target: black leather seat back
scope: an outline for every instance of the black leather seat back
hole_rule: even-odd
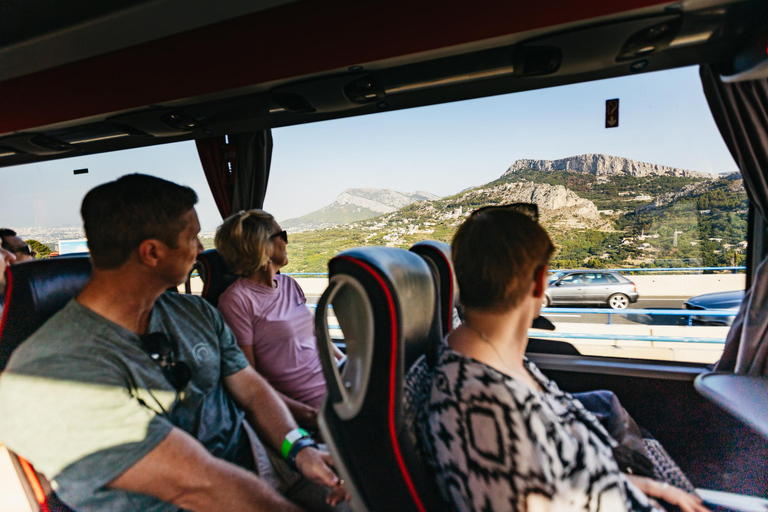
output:
[[[436,342],[434,328],[435,292],[432,274],[426,262],[416,254],[400,249],[384,247],[367,247],[343,252],[329,262],[329,286],[319,301],[316,317],[318,345],[328,388],[327,398],[320,415],[320,428],[335,458],[337,467],[350,485],[355,510],[388,510],[409,511],[442,510],[442,505],[429,471],[418,458],[404,420],[403,403],[403,377],[411,363]],[[330,305],[344,336],[349,357],[341,373],[333,357],[327,310]]]
[[[198,255],[197,261],[195,266],[203,282],[203,290],[201,296],[216,308],[219,297],[238,277],[231,273],[223,259],[216,249],[209,249]]]
[[[9,266],[6,271],[6,276],[8,285],[2,319],[0,323],[0,372],[4,369],[13,351],[55,313],[64,307],[84,287],[91,275],[91,263],[87,255],[62,258],[54,258]]]

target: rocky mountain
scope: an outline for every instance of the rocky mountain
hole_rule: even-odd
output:
[[[440,197],[425,191],[418,191],[409,193],[396,191],[389,189],[354,188],[344,190],[331,204],[301,217],[282,221],[280,226],[293,232],[305,231],[358,221],[378,216],[385,213],[393,212],[416,201],[431,200],[437,199]]]
[[[541,222],[549,228],[561,232],[577,229],[613,230],[610,223],[601,217],[594,203],[559,185],[540,184],[526,182],[493,184],[477,187],[450,197],[436,200],[415,202],[397,211],[374,218],[350,224],[344,228],[366,232],[365,242],[397,246],[428,238],[441,239],[444,232],[452,232],[474,209],[482,206],[520,202],[532,202],[538,204]]]
[[[473,210],[483,206],[531,201],[539,206],[540,220],[558,247],[552,268],[607,268],[645,264],[661,266],[734,266],[746,257],[739,243],[746,239],[748,201],[740,174],[716,175],[660,166],[604,155],[582,155],[562,160],[518,160],[498,179],[460,192],[449,197],[418,200],[395,210],[391,205],[382,206],[379,198],[399,193],[391,191],[373,191],[374,195],[347,190],[325,209],[352,215],[358,209],[375,216],[298,234],[292,238],[290,271],[309,272],[324,271],[329,259],[343,249],[368,245],[386,245],[406,248],[417,241],[429,239],[450,242],[455,230]]]
[[[669,176],[693,178],[715,178],[712,174],[681,169],[632,160],[626,158],[600,154],[585,154],[556,160],[541,160],[521,159],[514,162],[502,176],[507,176],[521,170],[530,169],[545,171],[561,171],[583,173],[598,176],[625,175],[637,177],[660,176]]]
[[[487,188],[483,187],[471,190],[456,197],[453,201],[459,204],[469,202],[475,204],[505,204],[517,202],[524,202],[535,203],[539,207],[540,221],[545,224],[577,228],[587,228],[610,229],[609,223],[601,219],[595,204],[560,185],[537,184],[529,182],[523,183],[507,183]]]

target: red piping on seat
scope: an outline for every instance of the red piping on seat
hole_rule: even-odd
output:
[[[38,504],[40,508],[40,512],[50,512],[50,508],[44,491],[35,471],[27,460],[17,455],[19,461],[30,484]]]
[[[447,331],[444,335],[449,333],[452,329],[452,323],[453,301],[454,293],[453,286],[454,282],[451,262],[448,259],[442,251],[436,251],[439,255],[445,262],[451,272],[450,285],[450,294],[451,302],[448,309],[447,314]]]
[[[203,284],[204,284],[202,292],[202,297],[207,299],[210,286],[211,280],[211,267],[206,259],[198,259],[198,261],[204,266],[207,277]]]
[[[386,296],[389,308],[391,323],[392,348],[389,378],[389,387],[388,422],[390,438],[395,454],[398,465],[408,488],[417,507],[420,512],[425,512],[425,508],[416,490],[407,468],[405,464],[397,437],[397,433],[395,423],[395,389],[397,342],[397,336],[395,327],[397,323],[394,301],[388,286],[379,274],[370,266],[363,262],[348,256],[339,256],[338,259],[347,261],[363,268],[376,279],[384,291]]]
[[[7,266],[5,271],[6,275],[6,279],[7,285],[6,289],[5,302],[3,309],[2,317],[0,320],[0,339],[2,339],[2,333],[7,321],[8,309],[9,301],[11,297],[11,293],[13,281],[9,266]]]

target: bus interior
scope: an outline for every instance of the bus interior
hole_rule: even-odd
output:
[[[198,2],[193,8],[180,0],[84,2],[77,10],[52,0],[38,0],[0,6],[0,176],[46,162],[194,141],[213,200],[223,218],[241,209],[262,208],[270,196],[269,183],[281,179],[269,165],[284,148],[272,143],[272,131],[333,121],[481,99],[696,67],[716,125],[743,177],[749,204],[746,220],[745,282],[748,290],[768,249],[765,239],[768,184],[768,3],[757,0],[663,0],[519,2],[361,2],[295,0]],[[331,261],[330,286],[318,304],[318,313],[333,303],[344,338],[363,340],[347,344],[351,363],[344,374],[325,369],[331,388],[323,413],[323,432],[349,486],[354,510],[430,510],[429,500],[419,495],[422,488],[402,452],[402,379],[413,354],[400,321],[414,327],[425,341],[452,299],[439,298],[451,281],[443,274],[441,290],[424,284],[444,310],[411,308],[390,265],[402,265],[425,280],[418,255],[408,251],[392,259],[388,249],[349,250]],[[764,374],[712,373],[712,363],[582,354],[568,343],[541,338],[532,340],[527,355],[566,392],[611,389],[642,426],[654,435],[697,488],[713,491],[708,496],[724,510],[766,510],[742,498],[768,498],[768,385]],[[22,458],[14,462],[35,510],[57,510],[52,493]],[[6,309],[0,339],[5,343],[16,319]],[[728,380],[706,387],[710,375],[738,378],[738,387]],[[372,268],[378,279],[362,276],[352,260]],[[318,333],[328,330],[328,317],[317,313]],[[7,270],[9,277],[19,282],[21,266]],[[358,134],[376,148],[376,135]],[[69,285],[82,286],[82,268]],[[13,347],[0,345],[0,355],[6,359]],[[397,153],[398,147],[388,143],[381,151]],[[388,293],[394,298],[390,310],[383,306]],[[352,449],[378,442],[376,450]],[[416,311],[429,317],[411,320]]]

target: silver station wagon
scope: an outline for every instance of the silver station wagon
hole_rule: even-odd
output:
[[[544,306],[564,305],[605,304],[614,309],[626,309],[630,303],[635,303],[639,297],[635,284],[624,276],[614,271],[585,271],[563,271],[554,274],[550,277],[549,286],[545,293]]]

